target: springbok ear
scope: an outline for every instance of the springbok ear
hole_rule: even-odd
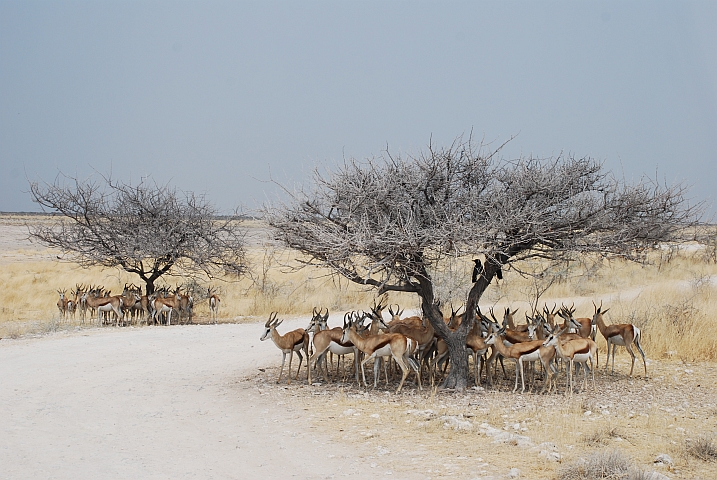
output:
[[[517,308],[511,312],[511,315],[515,315],[519,309],[520,308]]]
[[[602,314],[608,313],[606,312],[610,310],[610,308],[608,308],[606,309],[603,311],[602,310]]]

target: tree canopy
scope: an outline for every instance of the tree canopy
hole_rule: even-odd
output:
[[[187,275],[203,274],[210,277],[226,274],[240,275],[246,271],[244,235],[236,215],[220,218],[217,210],[204,195],[178,191],[167,185],[159,185],[147,178],[134,185],[102,176],[84,180],[61,175],[52,183],[30,182],[30,192],[33,199],[43,210],[60,216],[59,223],[50,225],[35,225],[30,228],[30,237],[44,244],[61,250],[82,266],[118,267],[137,275],[146,283],[148,295],[153,292],[155,281],[163,275],[173,273],[173,269],[180,268]]]

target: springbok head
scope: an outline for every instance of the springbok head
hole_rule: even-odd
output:
[[[382,318],[383,311],[386,307],[386,303],[388,296],[384,294],[379,300],[378,305],[375,298],[373,301],[373,305],[371,308],[371,314],[374,319]]]
[[[543,311],[544,315],[545,313],[545,318],[548,324],[552,327],[555,325],[555,316],[558,312],[556,311],[557,305],[555,302],[553,308],[549,311],[547,304],[544,304]]]
[[[608,308],[604,310],[602,310],[602,305],[603,307],[602,300],[599,307],[598,307],[593,300],[594,309],[595,312],[592,321],[592,325],[596,325],[597,319],[607,312],[610,308]]]
[[[401,315],[402,315],[404,310],[400,310],[400,305],[396,304],[397,309],[396,309],[395,313],[391,306],[388,307],[389,312],[392,318],[391,321],[395,321],[400,320]]]
[[[554,346],[558,343],[559,339],[559,337],[567,331],[565,328],[561,330],[554,333],[550,333],[550,334],[543,343],[542,345],[545,347]]]
[[[265,328],[264,332],[260,338],[261,341],[263,341],[270,337],[272,330],[279,326],[283,321],[277,320],[278,312],[272,312],[269,317],[269,318],[265,324]]]
[[[486,346],[487,345],[492,345],[496,343],[496,341],[501,341],[500,337],[504,335],[506,330],[506,327],[502,327],[496,331],[491,332],[490,334],[485,341]]]
[[[511,311],[510,307],[506,307],[504,314],[503,326],[504,325],[515,325],[514,319],[514,315],[517,313],[518,309],[517,307],[515,310]]]

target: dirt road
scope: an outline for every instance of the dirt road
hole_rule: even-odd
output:
[[[135,478],[326,478],[332,476],[358,478],[348,445],[329,444],[327,438],[313,433],[305,411],[293,411],[292,407],[272,404],[264,399],[254,383],[241,380],[262,367],[279,363],[281,354],[271,341],[259,342],[262,325],[235,325],[162,327],[134,329],[100,329],[37,338],[0,341],[0,478]],[[286,329],[305,326],[306,320],[285,321]]]

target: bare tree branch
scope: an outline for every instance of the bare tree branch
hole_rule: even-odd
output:
[[[34,181],[30,183],[30,192],[34,201],[45,211],[61,215],[57,225],[34,225],[30,227],[30,237],[48,246],[60,249],[82,266],[118,267],[137,275],[146,283],[148,293],[152,293],[156,279],[179,268],[191,276],[203,274],[212,277],[225,274],[242,275],[246,270],[244,233],[239,227],[239,220],[236,215],[220,218],[216,209],[204,196],[191,193],[181,193],[167,185],[161,186],[146,178],[136,185],[114,180],[110,177],[90,178],[86,180],[60,175],[51,183]]]

